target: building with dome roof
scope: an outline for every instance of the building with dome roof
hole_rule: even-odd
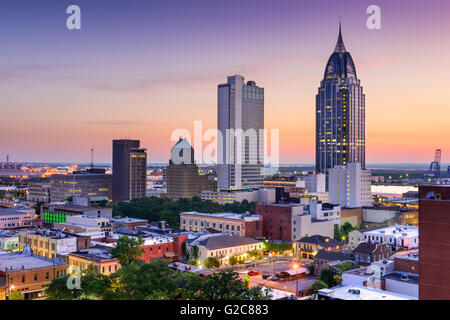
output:
[[[178,141],[171,150],[171,157],[169,161],[169,165],[167,168],[167,197],[175,199],[198,197],[200,190],[207,189],[208,181],[208,175],[199,175],[199,169],[194,160],[194,150],[190,143],[185,139],[180,137]]]
[[[361,167],[365,169],[365,97],[360,81],[357,77],[356,69],[351,55],[346,49],[344,44],[340,24],[337,44],[327,63],[324,74],[324,78],[321,82],[316,97],[316,172],[324,172],[337,165],[345,165],[349,163],[361,163]]]

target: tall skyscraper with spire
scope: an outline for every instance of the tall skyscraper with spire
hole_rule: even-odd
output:
[[[325,172],[336,165],[345,165],[349,163],[361,163],[361,167],[365,169],[365,97],[360,81],[357,77],[356,70],[352,57],[345,47],[341,30],[341,24],[339,24],[339,34],[336,46],[327,63],[324,74],[324,78],[321,82],[316,97],[316,172]]]

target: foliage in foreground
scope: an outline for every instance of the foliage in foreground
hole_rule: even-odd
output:
[[[74,299],[81,300],[88,299],[111,300],[169,300],[178,299],[183,300],[187,299],[194,300],[221,300],[225,299],[236,300],[266,300],[270,298],[270,291],[258,287],[248,288],[247,284],[234,272],[222,272],[203,277],[193,273],[184,273],[171,270],[163,260],[157,260],[147,263],[137,260],[123,267],[109,276],[96,273],[92,267],[82,271],[80,289],[68,290],[67,283],[68,277],[54,279],[46,290],[47,300],[70,300]]]

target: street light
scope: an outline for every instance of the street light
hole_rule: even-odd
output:
[[[296,272],[296,298],[298,295],[298,275]],[[297,271],[299,267],[297,264],[294,264],[293,268]]]

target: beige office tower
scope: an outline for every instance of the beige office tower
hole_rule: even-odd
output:
[[[199,168],[194,162],[194,150],[187,140],[180,138],[178,142],[174,146],[171,151],[171,158],[169,161],[169,165],[167,168],[167,197],[175,199],[184,198],[190,198],[199,196],[199,192],[203,189],[207,188],[208,180],[208,175],[199,175]]]

